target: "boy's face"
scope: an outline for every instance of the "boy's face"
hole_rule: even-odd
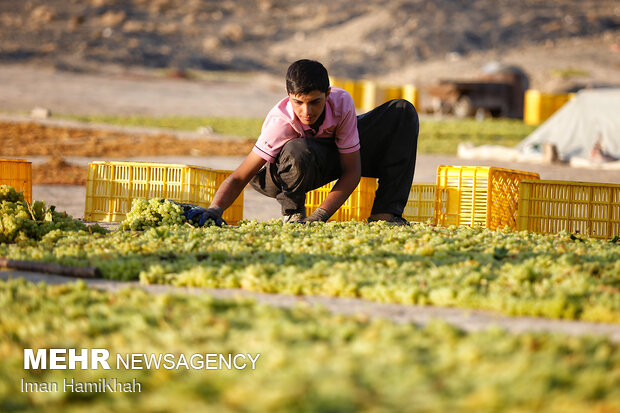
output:
[[[306,94],[293,95],[289,93],[289,99],[292,105],[295,114],[302,123],[310,126],[315,124],[319,119],[323,112],[326,104],[326,100],[329,95],[330,91],[328,88],[327,94],[318,90],[314,90]]]

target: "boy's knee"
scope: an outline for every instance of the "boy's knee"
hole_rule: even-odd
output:
[[[285,143],[280,152],[278,162],[281,166],[290,165],[302,165],[308,162],[311,155],[308,143],[306,139],[292,139]]]
[[[286,153],[297,154],[307,150],[308,146],[309,146],[308,139],[302,138],[295,139],[291,139],[286,142],[281,149],[281,153]]]
[[[419,118],[416,109],[412,103],[404,99],[397,99],[393,102],[401,119],[410,124],[415,131],[416,136],[419,132]]]
[[[395,99],[394,102],[394,106],[405,114],[411,116],[416,116],[417,118],[417,112],[413,104],[407,100],[403,99]]]

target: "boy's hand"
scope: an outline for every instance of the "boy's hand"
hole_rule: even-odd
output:
[[[301,221],[302,223],[319,222],[317,221],[326,222],[330,217],[330,216],[327,211],[319,207],[309,216]]]
[[[191,223],[200,226],[204,226],[208,220],[214,221],[215,225],[220,226],[227,223],[222,219],[222,215],[223,211],[222,208],[216,206],[207,208],[205,208],[189,204],[183,204],[184,210],[184,215],[187,220]]]
[[[210,220],[214,222],[218,226],[222,226],[222,224],[226,224],[222,217],[223,210],[218,207],[210,207],[205,210],[200,217],[199,224],[201,226],[205,225],[206,221]]]

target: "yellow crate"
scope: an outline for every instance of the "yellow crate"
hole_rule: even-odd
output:
[[[353,220],[360,221],[365,221],[370,215],[377,187],[377,180],[374,178],[362,177],[359,184],[345,202],[331,217],[329,221],[349,221]],[[305,206],[307,215],[309,215],[317,208],[321,205],[333,187],[336,181],[333,182],[311,191],[306,194]]]
[[[32,163],[26,160],[20,159],[0,159],[0,185],[9,185],[19,192],[23,192],[25,200],[32,204]]]
[[[119,222],[125,219],[126,213],[130,210],[132,201],[137,198],[165,198],[180,202],[189,203],[204,207],[208,207],[216,191],[225,179],[230,175],[232,171],[217,170],[196,166],[160,163],[130,162],[110,162],[101,161],[89,163],[84,218],[88,221],[111,222]],[[243,218],[243,191],[230,207],[224,212],[223,217],[229,225],[234,225]]]
[[[519,193],[519,182],[526,179],[539,180],[539,175],[535,173],[492,167],[466,166],[451,166],[439,165],[437,173],[437,186],[435,196],[435,223],[444,226],[455,225],[484,226],[491,229],[500,229],[506,227],[516,229],[517,213]]]
[[[429,220],[434,223],[434,209],[435,201],[436,183],[414,183],[412,185],[406,206],[403,212],[403,218],[412,222],[420,222],[427,223]]]
[[[518,230],[525,230],[543,233],[555,233],[563,230],[601,239],[609,239],[620,234],[620,185],[616,184],[544,180],[534,181],[523,180],[521,183],[518,207]]]

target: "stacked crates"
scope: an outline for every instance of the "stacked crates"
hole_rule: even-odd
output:
[[[520,181],[528,179],[539,180],[539,175],[535,173],[492,167],[466,166],[451,166],[439,165],[437,173],[437,180],[435,197],[434,224],[446,226],[455,225],[484,226],[491,229],[500,229],[507,227],[516,230]]]
[[[427,183],[414,183],[411,187],[407,203],[403,212],[403,219],[414,222],[431,223],[444,226],[457,225],[482,226],[492,229],[500,229],[506,227],[517,229],[517,218],[519,194],[519,182],[525,179],[539,179],[539,175],[535,173],[492,167],[462,166],[448,166],[440,165],[437,171],[437,180],[435,184]],[[362,178],[359,185],[341,208],[332,216],[331,220],[345,221],[350,220],[366,220],[371,211],[377,184],[375,178]],[[309,215],[324,201],[335,182],[310,192],[306,196],[306,211]]]

